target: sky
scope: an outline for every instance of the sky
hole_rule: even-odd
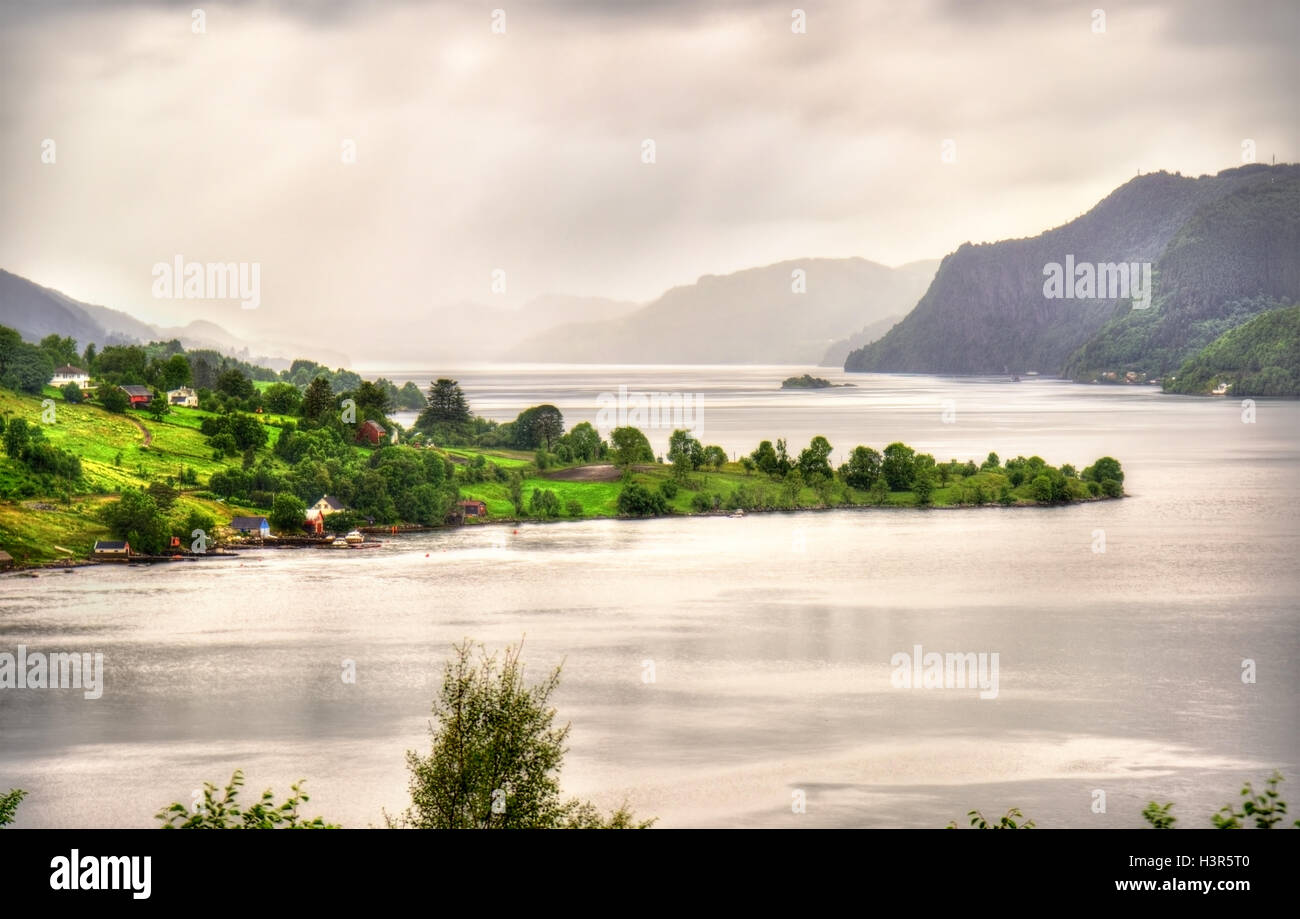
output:
[[[860,256],[889,265],[942,256],[962,244],[1033,235],[1080,215],[1140,170],[1204,174],[1239,165],[1250,148],[1261,162],[1299,160],[1300,2],[1105,2],[833,2],[560,0],[553,2],[121,2],[0,0],[0,267],[85,301],[119,308],[162,326],[206,318],[254,341],[291,336],[375,360],[358,329],[378,317],[435,335],[439,316],[484,305],[513,309],[544,293],[595,295],[645,303],[676,284],[792,258]],[[251,310],[232,299],[156,297],[154,265],[186,261],[259,264],[261,302]]]

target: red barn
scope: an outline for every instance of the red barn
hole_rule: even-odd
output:
[[[373,446],[378,446],[382,441],[388,437],[388,433],[382,426],[371,420],[367,420],[357,428],[357,441],[368,443]]]
[[[140,407],[147,406],[151,403],[153,396],[152,390],[148,386],[134,385],[126,385],[119,387],[130,397],[130,403],[132,407]]]

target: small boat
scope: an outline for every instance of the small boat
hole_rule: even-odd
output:
[[[745,516],[743,509],[737,509],[728,516],[735,518],[742,518]]]
[[[347,534],[345,538],[346,544],[350,546],[360,546],[365,540],[364,536],[359,531],[354,529]]]

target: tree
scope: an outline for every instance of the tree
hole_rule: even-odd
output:
[[[825,437],[819,435],[811,439],[810,446],[801,451],[797,463],[798,468],[805,480],[812,481],[819,477],[823,477],[828,479],[833,475],[829,462],[829,457],[832,451],[832,447]]]
[[[891,491],[904,491],[910,489],[915,475],[914,464],[914,450],[900,442],[895,442],[885,448],[881,468],[881,474]]]
[[[115,413],[124,413],[130,404],[130,397],[119,386],[105,385],[98,389],[98,399],[105,410]]]
[[[513,424],[512,433],[515,446],[520,449],[531,449],[544,446],[548,452],[563,434],[563,415],[554,405],[545,404],[526,409],[518,415]]]
[[[995,823],[991,823],[977,810],[969,811],[967,816],[971,827],[978,829],[1035,829],[1035,824],[1033,820],[1024,820],[1024,816],[1018,808],[1011,808]],[[956,821],[948,823],[948,829],[957,829]]]
[[[297,534],[301,532],[305,518],[307,504],[295,495],[289,492],[279,492],[274,498],[269,518],[270,525],[280,532]]]
[[[190,363],[185,355],[178,353],[171,356],[161,366],[159,385],[166,391],[173,390],[187,385],[191,382],[193,377]]]
[[[285,383],[276,383],[267,388],[263,395],[263,405],[268,411],[278,414],[294,415],[298,413],[303,404],[303,395],[296,385]]]
[[[395,401],[398,409],[412,411],[421,411],[427,406],[427,400],[425,396],[414,382],[408,380],[397,394]]]
[[[304,420],[313,424],[320,424],[333,416],[337,409],[337,405],[333,391],[330,386],[328,379],[322,376],[318,376],[311,381],[302,400],[301,411]]]
[[[776,475],[778,471],[778,458],[771,441],[763,440],[750,456],[758,470],[769,475]]]
[[[684,478],[686,474],[699,468],[704,464],[704,447],[689,430],[677,429],[670,434],[667,458],[673,467],[674,475],[679,479]]]
[[[611,457],[615,465],[627,468],[636,463],[650,463],[654,461],[653,451],[646,436],[636,427],[619,427],[612,430],[610,435]]]
[[[599,434],[590,422],[581,422],[572,429],[567,435],[574,458],[589,462],[599,459],[603,451],[603,443]]]
[[[1124,479],[1124,474],[1120,463],[1112,457],[1104,456],[1083,470],[1080,477],[1085,481],[1096,481],[1103,484],[1108,479],[1122,485]]]
[[[439,378],[430,387],[427,406],[417,420],[416,428],[427,429],[437,424],[462,424],[469,421],[471,416],[467,401],[457,381],[445,378]]]
[[[125,488],[118,501],[104,505],[100,512],[101,519],[113,534],[115,538],[130,541],[133,550],[147,554],[160,554],[168,547],[169,535],[167,523],[153,498],[144,492],[134,488]]]
[[[864,490],[870,489],[879,477],[881,468],[881,455],[873,449],[865,446],[856,446],[850,455],[849,462],[841,467],[842,477],[847,484],[851,487]]]
[[[243,400],[253,399],[258,393],[252,381],[239,370],[232,368],[221,373],[217,378],[216,389],[227,396]]]
[[[84,393],[76,383],[70,382],[60,388],[60,391],[65,401],[71,404],[78,404],[84,401]]]
[[[720,469],[722,465],[726,464],[728,460],[727,454],[721,446],[715,445],[711,445],[704,448],[704,454],[703,461],[704,465],[712,467],[715,471]]]
[[[12,419],[4,430],[3,440],[6,454],[15,460],[20,460],[31,439],[31,430],[26,420],[20,417]]]
[[[216,796],[217,788],[210,783],[204,783],[203,799],[195,809],[177,801],[155,815],[165,829],[337,829],[338,825],[328,823],[320,816],[307,820],[299,818],[299,806],[311,798],[301,791],[304,780],[291,785],[292,793],[284,803],[276,805],[271,788],[265,789],[259,802],[246,810],[241,809],[238,800],[238,792],[245,782],[242,770],[236,770],[219,800]]]
[[[387,424],[387,415],[394,407],[391,397],[387,390],[376,383],[363,380],[352,394],[356,407],[356,422],[360,423],[366,420],[372,420]]]
[[[80,359],[77,350],[77,342],[71,337],[61,337],[56,334],[50,334],[41,340],[38,347],[43,351],[48,354],[54,366],[71,365],[76,365]]]
[[[467,641],[454,647],[451,657],[445,665],[441,690],[432,705],[431,748],[427,756],[407,751],[411,804],[400,823],[420,829],[530,829],[590,826],[649,826],[652,821],[636,824],[624,808],[603,821],[589,803],[562,800],[559,779],[570,725],[558,726],[550,699],[559,684],[561,670],[558,666],[536,685],[527,686],[518,650],[508,646],[500,659],[483,650]]]

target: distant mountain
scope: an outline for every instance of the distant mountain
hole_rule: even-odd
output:
[[[1033,370],[1054,373],[1088,364],[1071,357],[1113,318],[1130,312],[1129,298],[1050,299],[1044,295],[1045,265],[1072,260],[1076,264],[1154,263],[1152,302],[1142,322],[1150,322],[1191,294],[1198,268],[1187,259],[1197,247],[1208,260],[1198,271],[1203,277],[1214,264],[1212,313],[1226,309],[1227,297],[1249,298],[1270,290],[1289,290],[1297,261],[1296,252],[1275,216],[1268,186],[1285,186],[1300,176],[1300,167],[1254,164],[1196,178],[1162,172],[1136,177],[1117,189],[1080,218],[1035,237],[977,245],[965,244],[944,259],[932,284],[909,315],[881,339],[847,356],[846,371],[974,373]],[[1270,240],[1271,226],[1283,235]],[[1212,255],[1218,247],[1233,254]],[[1137,346],[1144,359],[1148,344]]]
[[[1222,335],[1179,367],[1174,377],[1165,379],[1164,389],[1168,392],[1190,394],[1208,394],[1221,384],[1227,384],[1231,396],[1300,396],[1300,304],[1287,308],[1269,311]]]
[[[288,360],[255,354],[249,344],[209,321],[199,320],[177,328],[158,327],[143,322],[122,311],[77,301],[53,289],[44,287],[0,268],[0,324],[15,329],[28,341],[37,342],[48,335],[54,334],[75,339],[82,350],[92,342],[99,348],[109,344],[132,344],[177,339],[187,348],[213,350],[276,369],[288,366]],[[348,360],[344,357],[337,366],[346,366]]]
[[[851,352],[864,347],[886,335],[890,329],[904,318],[904,314],[897,314],[869,324],[849,337],[836,341],[829,346],[817,366],[827,366],[842,367]]]
[[[891,268],[858,258],[793,260],[722,276],[705,275],[693,284],[673,288],[654,301],[625,316],[604,321],[570,323],[532,337],[506,352],[513,360],[600,363],[816,363],[829,346],[848,331],[910,310],[932,277],[937,263],[929,260]],[[804,271],[805,293],[794,292],[796,270]]]

